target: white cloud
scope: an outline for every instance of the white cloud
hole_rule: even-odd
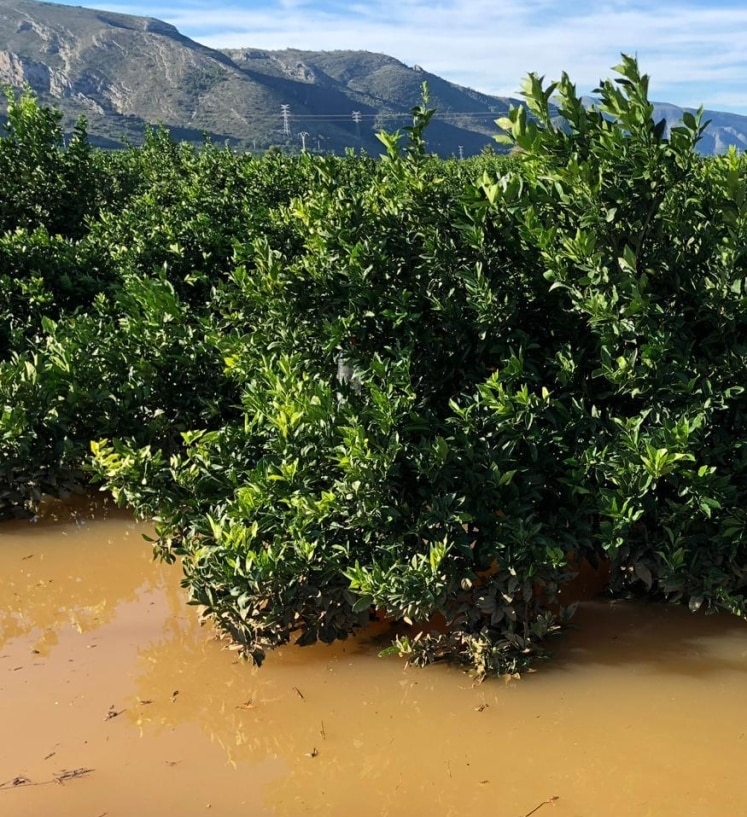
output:
[[[448,0],[436,3],[422,0],[377,0],[357,4],[279,0],[244,8],[237,4],[216,7],[200,0],[176,5],[147,6],[136,2],[109,4],[110,9],[158,17],[174,24],[185,34],[211,47],[299,48],[312,50],[359,49],[382,52],[455,81],[493,94],[515,95],[522,77],[531,70],[555,79],[565,70],[583,93],[592,90],[618,60],[621,52],[637,53],[642,68],[651,75],[651,97],[683,105],[720,106],[747,113],[742,85],[747,74],[747,55],[742,44],[747,25],[747,8],[677,2],[637,3],[632,0],[614,0],[601,4],[583,0],[571,4],[564,0]]]

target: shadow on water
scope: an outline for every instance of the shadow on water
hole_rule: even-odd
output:
[[[64,500],[49,498],[43,499],[36,517],[2,521],[0,528],[5,543],[13,538],[24,538],[39,539],[39,530],[54,531],[53,540],[58,535],[64,536],[77,526],[82,526],[88,523],[115,519],[133,521],[133,514],[126,509],[119,508],[106,493],[73,495]]]
[[[709,615],[702,612],[693,613],[684,605],[629,600],[611,601],[598,600],[581,603],[570,627],[550,645],[553,661],[546,667],[548,672],[575,672],[582,668],[597,665],[621,668],[632,667],[658,674],[677,675],[695,678],[706,678],[728,671],[741,672],[747,680],[747,622],[725,612]]]

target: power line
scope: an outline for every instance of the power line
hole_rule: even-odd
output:
[[[490,112],[461,112],[449,111],[447,112],[438,112],[434,115],[433,119],[478,118],[495,119],[505,112],[500,111]],[[365,119],[400,118],[410,119],[412,115],[410,112],[384,112],[368,114],[363,114],[359,112],[353,112],[358,115],[353,120],[358,123]],[[313,119],[335,120],[344,121],[350,118],[350,114],[295,114],[293,119],[315,120]]]
[[[433,121],[450,121],[476,119],[495,120],[504,112],[464,112],[448,111],[446,112],[438,112],[433,116]],[[293,114],[294,121],[313,122],[334,122],[339,123],[350,122],[351,114],[329,113],[319,113],[317,114]],[[412,117],[411,112],[397,112],[385,111],[385,112],[366,114],[358,112],[360,116],[353,120],[357,124],[362,123],[366,120],[399,120],[410,121]],[[288,136],[290,131],[290,105],[281,105],[281,115],[283,119],[283,132]],[[256,114],[251,116],[252,121],[276,121],[276,115],[270,114]],[[286,122],[288,130],[286,133]]]

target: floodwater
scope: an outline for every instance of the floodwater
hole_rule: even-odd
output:
[[[259,671],[244,662],[197,624],[195,609],[185,606],[178,568],[155,564],[141,534],[149,529],[122,512],[79,505],[74,509],[51,506],[42,520],[0,524],[0,814],[4,817],[185,817],[376,816],[404,817],[488,814],[497,817],[710,817],[747,814],[747,623],[725,616],[694,616],[682,608],[631,603],[585,602],[576,618],[577,627],[554,642],[554,660],[519,680],[491,680],[475,687],[463,672],[449,667],[405,668],[397,658],[378,659],[379,642],[370,634],[329,647],[285,648],[272,654]]]

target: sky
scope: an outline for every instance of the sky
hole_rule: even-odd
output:
[[[71,4],[159,18],[175,25],[184,35],[211,47],[298,48],[312,50],[358,49],[386,53],[411,66],[416,64],[455,83],[500,96],[517,96],[522,77],[533,71],[553,81],[566,71],[581,93],[591,92],[625,53],[637,56],[642,70],[651,76],[650,97],[655,101],[747,114],[747,2],[743,0],[595,0],[354,0],[350,3],[337,0],[156,0],[148,3],[135,0],[88,2],[65,0]]]

